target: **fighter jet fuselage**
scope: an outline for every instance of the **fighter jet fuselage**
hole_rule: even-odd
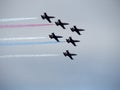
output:
[[[80,31],[84,31],[84,29],[79,29],[75,26],[72,27],[74,28],[70,28],[72,32],[75,32],[79,35],[81,35]]]
[[[72,61],[73,59],[72,55],[73,56],[76,56],[78,54],[74,54],[70,53],[67,49],[65,53],[64,51],[63,53],[65,57],[68,56]]]
[[[50,24],[51,22],[51,20],[49,20],[56,17],[52,16],[48,16],[47,13],[44,13],[44,15],[41,15],[41,17],[44,21],[45,18]]]
[[[76,45],[77,47],[76,42],[81,42],[78,40],[73,40],[72,37],[69,37],[69,39],[66,39],[67,44],[68,43],[72,43],[75,47]]]
[[[59,41],[58,37],[59,38],[64,38],[62,36],[58,36],[53,33],[50,35],[49,34],[49,38],[53,39],[54,38],[58,43]]]
[[[65,25],[69,25],[69,23],[64,23],[60,21],[62,20],[58,19],[58,21],[54,23],[58,26],[61,26],[64,30],[65,28],[66,30]]]

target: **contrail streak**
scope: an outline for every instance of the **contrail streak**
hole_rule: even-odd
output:
[[[1,55],[0,58],[14,58],[27,57],[48,57],[55,56],[59,56],[59,54],[28,54],[26,55]]]
[[[0,25],[0,28],[16,28],[29,27],[33,27],[46,26],[50,26],[55,24],[17,24],[15,25]]]
[[[47,42],[0,42],[0,46],[10,46],[23,45],[38,45],[51,44],[58,44],[66,42],[64,41],[58,42],[54,41],[51,41]]]
[[[0,38],[0,41],[6,41],[19,40],[31,40],[40,39],[44,39],[48,37],[14,37],[12,38]]]
[[[4,18],[0,19],[0,22],[5,22],[16,21],[29,20],[35,20],[40,18],[37,17],[31,17],[27,18]]]

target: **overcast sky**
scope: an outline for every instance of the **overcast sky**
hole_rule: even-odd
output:
[[[120,0],[0,0],[0,19],[9,18],[27,18],[34,17],[39,19],[30,20],[26,20],[6,22],[0,22],[1,25],[12,24],[48,24],[48,21],[42,20],[40,16],[45,12],[49,15],[55,16],[56,18],[51,20],[53,23],[59,19],[63,21],[71,24],[65,27],[68,28],[64,30],[60,27],[57,27],[56,25],[40,27],[35,27],[13,28],[0,28],[0,39],[4,38],[33,37],[47,37],[47,38],[35,40],[28,40],[28,42],[41,41],[39,42],[55,41],[48,38],[48,35],[53,32],[57,35],[62,35],[64,38],[60,41],[66,41],[64,40],[70,36],[81,41],[77,43],[77,47],[72,46],[71,44],[63,43],[56,44],[34,45],[24,45],[4,46],[0,46],[0,57],[6,55],[30,55],[53,54],[57,54],[60,56],[32,57],[16,57],[0,58],[0,90],[119,90],[120,88],[120,45],[119,35],[120,31]],[[79,28],[84,28],[85,30],[80,37],[77,33],[74,33],[69,30],[74,24]],[[79,54],[74,57],[74,61],[72,61],[67,57],[62,54],[65,50],[69,50],[72,54],[73,53]],[[11,41],[7,40],[10,42],[20,42],[18,41]],[[1,40],[0,43],[4,43]]]

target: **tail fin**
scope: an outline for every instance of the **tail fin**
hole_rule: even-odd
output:
[[[55,23],[58,27],[58,22],[56,22]]]
[[[66,42],[69,43],[70,43],[69,39],[66,39]]]
[[[63,55],[66,57],[67,56],[65,52],[63,52]]]
[[[50,35],[48,36],[52,39],[53,38],[52,35]]]
[[[41,17],[42,19],[46,19],[45,18],[42,14]]]
[[[74,31],[74,29],[72,28],[70,28],[73,33]]]

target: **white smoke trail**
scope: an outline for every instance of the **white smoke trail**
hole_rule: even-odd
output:
[[[0,22],[7,22],[12,21],[16,21],[29,20],[34,20],[39,18],[37,17],[31,17],[29,18],[6,18],[0,19]]]
[[[59,56],[59,54],[30,54],[26,55],[4,55],[0,56],[0,58],[16,58],[29,57],[48,57],[55,56]]]
[[[16,40],[31,40],[40,39],[44,39],[48,37],[14,37],[12,38],[0,38],[0,41],[8,41],[11,40],[9,41]]]

